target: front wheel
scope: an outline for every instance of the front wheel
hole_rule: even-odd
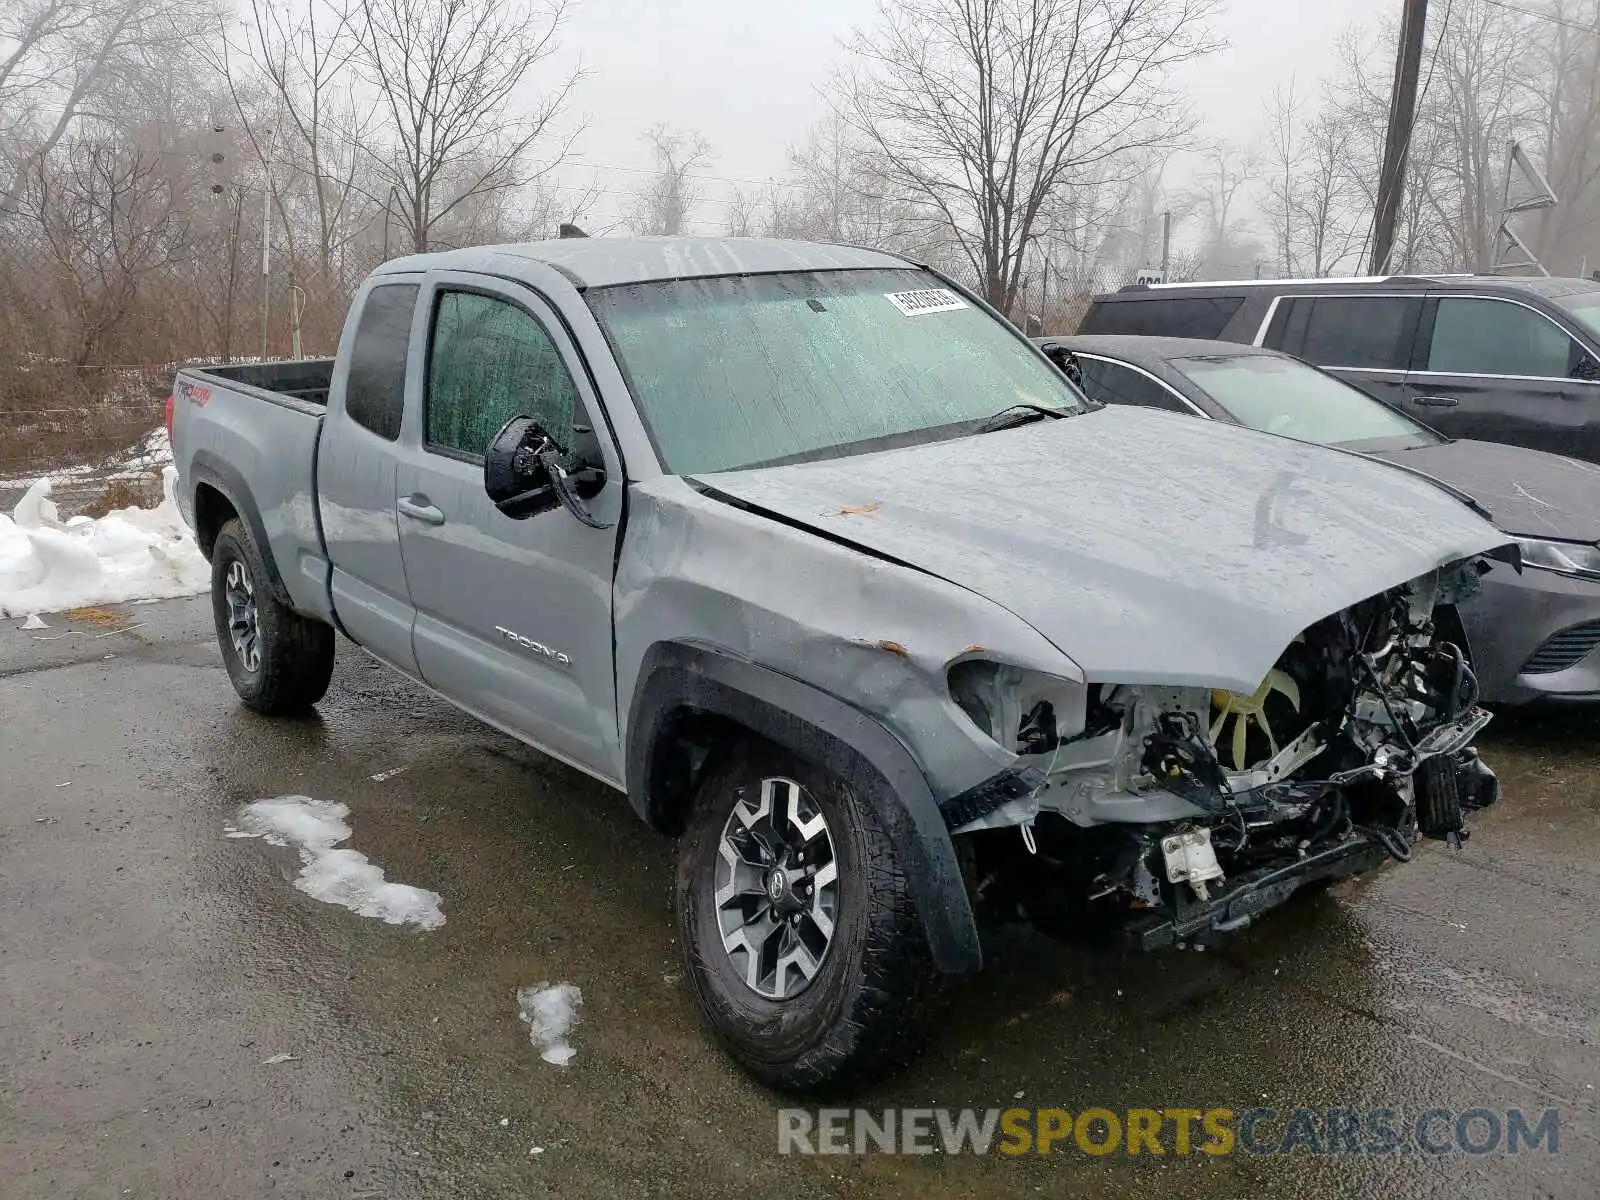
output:
[[[731,1054],[763,1083],[788,1091],[859,1082],[909,1058],[920,1032],[920,1009],[934,977],[926,940],[902,867],[875,812],[839,779],[812,764],[759,742],[739,746],[705,778],[681,846],[677,882],[680,941],[701,1008]]]
[[[218,533],[212,552],[212,603],[219,644],[230,680],[245,706],[267,715],[292,715],[306,711],[326,694],[334,666],[335,636],[331,626],[303,616],[277,601],[272,593],[263,559],[247,527],[236,518],[227,522]]]

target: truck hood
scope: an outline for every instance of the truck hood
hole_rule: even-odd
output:
[[[1254,689],[1295,636],[1322,617],[1444,565],[1500,547],[1510,539],[1429,482],[1366,458],[1215,423],[1133,407],[1110,407],[1007,431],[819,462],[706,474],[695,482],[734,503],[944,578],[1000,604],[1047,637],[1094,681]]]
[[[1473,496],[1506,532],[1529,537],[1588,542],[1600,541],[1600,466],[1565,456],[1522,447],[1471,440],[1462,440],[1404,450],[1379,452],[1374,455],[1450,483]]]

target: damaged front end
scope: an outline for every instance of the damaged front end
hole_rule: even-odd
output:
[[[1015,769],[950,802],[945,811],[955,833],[966,835],[976,894],[993,912],[1025,914],[1048,932],[1074,936],[1113,927],[1146,948],[1234,931],[1308,884],[1364,871],[1388,858],[1408,860],[1419,837],[1464,841],[1463,812],[1495,802],[1499,783],[1470,746],[1491,715],[1477,706],[1478,684],[1455,635],[1454,607],[1474,591],[1480,569],[1476,560],[1449,566],[1334,613],[1296,636],[1254,692],[1061,680],[978,659],[959,661],[949,668],[950,694],[975,725],[1018,755]]]

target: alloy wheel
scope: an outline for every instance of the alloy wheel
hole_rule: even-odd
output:
[[[785,1001],[799,994],[816,978],[834,938],[839,904],[839,876],[833,840],[824,814],[799,782],[785,778],[763,779],[757,800],[741,794],[723,828],[715,874],[715,907],[724,949],[747,987],[768,1000]]]
[[[226,575],[224,596],[228,611],[228,631],[231,644],[244,670],[254,674],[261,666],[260,635],[256,600],[252,581],[244,563],[237,559],[230,563]]]

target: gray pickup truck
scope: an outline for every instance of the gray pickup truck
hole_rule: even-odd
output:
[[[979,918],[1023,917],[1062,937],[1109,931],[1145,948],[1219,937],[1309,885],[1410,856],[1420,836],[1461,839],[1463,811],[1495,800],[1499,786],[1469,745],[1485,721],[1471,668],[1434,616],[1471,595],[1487,556],[1508,555],[1507,537],[1427,481],[1355,455],[1146,410],[1096,405],[984,302],[936,272],[869,250],[764,240],[572,239],[396,259],[360,288],[334,360],[181,371],[170,421],[187,516],[210,563],[221,656],[243,702],[266,715],[301,712],[327,691],[338,633],[471,714],[626,793],[642,819],[681,842],[676,905],[688,973],[711,1026],[749,1071],[784,1089],[858,1080],[907,1054],[937,977],[980,967]]]

